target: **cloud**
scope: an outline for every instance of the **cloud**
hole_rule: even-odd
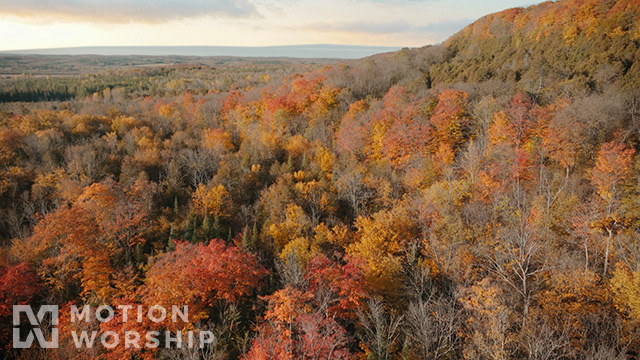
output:
[[[460,30],[473,21],[469,19],[456,19],[439,22],[431,22],[424,25],[416,25],[405,21],[381,22],[333,22],[309,24],[306,28],[316,31],[335,32],[346,32],[368,34],[376,34],[374,35],[385,34],[414,33],[427,33],[448,35]]]
[[[412,3],[433,3],[442,2],[445,0],[355,0],[359,2],[380,3],[392,3],[390,4],[397,3],[409,2]]]
[[[137,22],[150,23],[160,23],[174,20],[207,16],[218,17],[248,17],[258,15],[258,11],[251,0],[102,0],[0,0],[0,15],[10,15],[25,18],[44,18],[57,21],[74,21],[108,23],[133,23]]]

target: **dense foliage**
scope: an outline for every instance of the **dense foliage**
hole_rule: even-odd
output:
[[[637,1],[568,0],[509,11],[483,18],[440,46],[402,51],[308,70],[283,77],[281,68],[266,68],[249,75],[240,70],[182,66],[113,72],[88,78],[66,78],[54,83],[81,90],[60,101],[4,104],[0,119],[0,337],[9,358],[67,358],[348,359],[624,359],[640,357],[640,99],[637,62],[640,8]],[[191,304],[191,317],[187,323],[140,323],[138,328],[179,330],[202,326],[214,330],[217,342],[204,349],[75,349],[71,339],[62,337],[60,349],[10,350],[10,305],[23,304]],[[18,80],[5,84],[5,90],[33,86],[31,93],[48,89],[44,82]],[[93,322],[81,325],[121,333],[127,324]],[[73,324],[60,323],[61,331]]]
[[[434,80],[481,81],[493,78],[515,82],[528,91],[554,93],[572,90],[575,86],[602,90],[612,83],[621,84],[630,87],[640,87],[640,32],[637,24],[640,5],[636,0],[615,1],[607,0],[570,0],[553,3],[547,2],[525,9],[518,8],[487,16],[477,21],[446,41],[445,45],[452,58],[433,72]]]

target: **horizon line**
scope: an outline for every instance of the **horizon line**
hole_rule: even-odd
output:
[[[0,50],[0,54],[25,55],[68,55],[72,56],[85,55],[108,56],[182,56],[215,57],[225,56],[234,57],[279,57],[302,58],[321,58],[352,59],[365,57],[380,53],[397,51],[409,47],[393,46],[358,45],[336,44],[294,44],[292,45],[245,46],[199,45],[163,45],[159,46],[149,45],[120,45],[63,47],[9,50]]]

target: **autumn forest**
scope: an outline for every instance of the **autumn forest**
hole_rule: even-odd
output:
[[[168,65],[96,67],[84,73],[50,76],[21,75],[0,80],[0,354],[7,359],[634,359],[640,357],[640,5],[637,0],[565,0],[495,13],[476,21],[440,45],[409,49],[348,61],[243,60],[189,61]],[[188,321],[97,321],[71,323],[66,316],[59,317],[59,348],[12,348],[12,304],[56,304],[62,310],[85,305],[189,305]],[[202,348],[100,346],[76,348],[70,329],[104,332],[210,330],[216,339]],[[18,61],[3,54],[0,61]]]

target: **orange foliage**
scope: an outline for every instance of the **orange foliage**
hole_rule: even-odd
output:
[[[109,299],[113,293],[112,283],[114,271],[110,260],[117,257],[131,257],[131,247],[145,242],[142,232],[147,222],[147,214],[143,203],[144,197],[142,193],[144,185],[137,183],[133,185],[124,197],[124,190],[111,181],[96,183],[86,188],[71,207],[63,207],[44,216],[34,229],[33,235],[14,249],[21,257],[41,264],[37,271],[56,292],[64,293],[74,281],[79,280],[82,287],[82,295],[87,299],[102,301]]]
[[[195,322],[207,317],[207,309],[218,301],[223,301],[235,303],[244,297],[251,295],[258,286],[260,282],[269,272],[259,265],[254,255],[243,253],[238,247],[227,245],[222,240],[212,240],[209,244],[194,244],[183,242],[178,242],[174,251],[160,255],[155,261],[147,273],[145,285],[143,291],[145,304],[164,305],[169,308],[171,304],[189,304],[189,322]]]
[[[633,157],[635,150],[627,147],[623,144],[612,141],[602,145],[598,152],[595,165],[590,175],[590,180],[595,187],[598,194],[604,201],[609,202],[615,194],[616,190],[621,184],[630,174]]]
[[[469,123],[469,119],[467,116],[467,110],[469,106],[468,101],[468,94],[461,91],[451,89],[441,92],[438,96],[437,104],[431,114],[430,121],[434,128],[434,132],[433,136],[441,143],[450,145],[454,150],[463,142],[466,129]]]

